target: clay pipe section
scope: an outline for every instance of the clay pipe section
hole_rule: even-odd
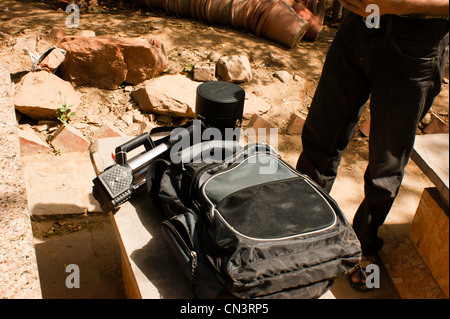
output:
[[[167,13],[177,15],[183,17],[190,17],[201,20],[209,24],[226,25],[230,25],[237,29],[245,28],[249,32],[264,36],[292,48],[305,36],[309,39],[314,40],[322,29],[322,23],[315,17],[313,13],[309,8],[317,11],[323,0],[214,0],[132,0],[137,4],[151,8],[155,8],[164,9]]]

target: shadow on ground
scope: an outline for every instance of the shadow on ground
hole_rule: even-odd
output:
[[[35,248],[43,299],[103,299],[126,298],[123,286],[120,256],[120,249],[115,236],[113,228],[107,215],[94,215],[77,217],[42,220],[32,222],[35,241]],[[79,268],[79,288],[67,288],[66,279],[75,272],[70,271],[66,272],[67,265],[76,264]],[[74,282],[70,277],[69,281]]]

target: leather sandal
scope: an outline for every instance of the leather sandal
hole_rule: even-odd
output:
[[[367,286],[366,284],[367,276],[361,265],[362,264],[358,264],[348,273],[347,277],[352,288],[358,291],[363,292],[370,290]],[[359,282],[354,282],[353,279],[356,273],[359,277]]]
[[[351,286],[355,289],[355,290],[364,292],[367,291],[372,290],[372,288],[368,288],[366,284],[367,277],[367,273],[365,271],[368,265],[373,264],[381,264],[381,260],[377,254],[372,254],[374,255],[366,256],[363,255],[363,260],[358,264],[351,270],[350,271],[347,276]],[[360,280],[357,282],[355,282],[351,279],[356,277],[356,273]],[[363,263],[367,265],[363,268],[364,267],[360,264]]]

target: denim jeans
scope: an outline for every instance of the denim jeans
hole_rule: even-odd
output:
[[[365,104],[370,96],[370,112],[369,163],[364,176],[365,188],[365,197],[353,218],[353,227],[361,243],[363,254],[370,255],[381,249],[383,242],[377,235],[378,229],[384,222],[398,193],[414,143],[417,126],[430,108],[436,95],[440,92],[443,73],[448,59],[448,19],[413,19],[390,15],[382,16],[380,29],[368,28],[362,18],[351,13],[343,23],[330,47],[316,91],[302,133],[303,150],[297,164],[297,170],[311,177],[329,193],[335,180],[341,158],[353,134],[362,113]]]

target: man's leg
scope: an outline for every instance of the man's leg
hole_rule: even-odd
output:
[[[448,43],[448,38],[432,39],[432,35],[419,33],[425,32],[426,28],[411,30],[410,21],[393,25],[392,33],[388,32],[383,36],[378,38],[376,47],[365,64],[365,68],[373,85],[371,97],[371,120],[369,150],[369,164],[365,173],[365,199],[361,204],[353,220],[353,227],[360,240],[364,255],[371,255],[381,249],[383,242],[377,235],[378,229],[384,222],[399,190],[414,143],[417,126],[424,113],[431,105],[433,99],[439,91],[435,89],[440,86],[442,64],[446,63],[445,47]],[[439,34],[439,30],[431,29],[432,34]]]
[[[338,167],[343,153],[361,116],[362,108],[369,97],[370,85],[360,64],[360,47],[363,36],[367,31],[363,23],[357,16],[353,15],[339,30],[328,52],[320,80],[313,99],[303,130],[302,137],[303,149],[297,164],[297,169],[310,177],[329,193],[336,177]]]

